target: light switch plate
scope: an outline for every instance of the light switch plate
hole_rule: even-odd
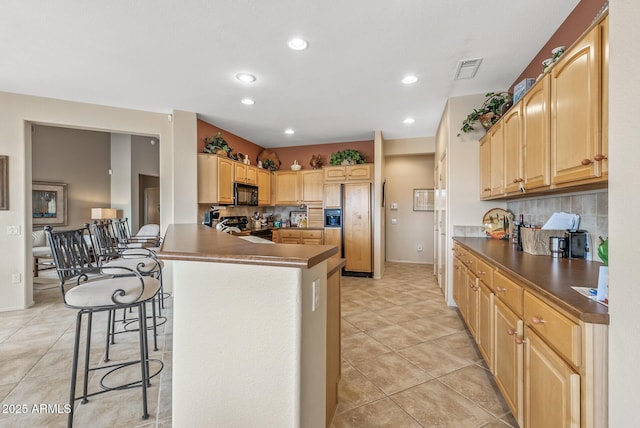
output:
[[[398,204],[394,202],[392,203],[391,204],[390,209],[393,210],[397,210],[398,208]]]
[[[7,228],[7,235],[20,235],[20,226],[18,225],[8,225]]]
[[[397,223],[397,219],[396,218],[392,218],[391,220],[391,224],[394,225],[398,224]]]

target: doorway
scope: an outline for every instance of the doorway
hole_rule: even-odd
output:
[[[158,176],[154,176],[139,174],[139,218],[139,225],[141,226],[147,224],[160,224],[160,181]]]

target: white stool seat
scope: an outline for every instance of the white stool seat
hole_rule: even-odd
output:
[[[154,297],[160,288],[160,281],[154,278],[149,277],[145,277],[144,282],[144,290],[141,296],[138,297],[142,288],[142,284],[139,278],[134,276],[129,276],[125,277],[121,277],[93,280],[70,289],[65,296],[66,302],[69,306],[80,308],[118,306],[146,301]],[[116,303],[111,299],[118,290],[123,290],[124,295],[116,294],[115,298],[118,303]]]

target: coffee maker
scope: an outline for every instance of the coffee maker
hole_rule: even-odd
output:
[[[589,233],[585,230],[577,230],[575,231],[566,231],[565,236],[567,239],[566,247],[567,247],[566,253],[568,258],[574,258],[591,260],[591,246]]]
[[[220,214],[218,210],[212,207],[212,208],[204,213],[203,225],[205,225],[211,227],[215,226],[215,225],[218,221]]]

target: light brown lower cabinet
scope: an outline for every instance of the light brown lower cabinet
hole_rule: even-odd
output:
[[[525,327],[524,354],[525,373],[524,386],[524,394],[527,398],[524,405],[524,427],[563,427],[580,428],[580,376],[553,350],[533,331]]]
[[[510,410],[521,428],[599,428],[608,426],[606,398],[608,325],[587,323],[578,319],[517,280],[502,268],[491,264],[490,260],[455,243],[453,265],[453,295],[462,316],[475,340]]]
[[[494,364],[494,378],[515,419],[522,426],[523,417],[522,413],[523,401],[523,365],[522,350],[523,321],[500,300],[496,298],[494,309],[494,327],[495,341]]]
[[[294,229],[282,229],[274,230],[273,241],[279,243],[302,244],[319,245],[323,245],[323,230],[312,230],[298,229],[292,228]]]

